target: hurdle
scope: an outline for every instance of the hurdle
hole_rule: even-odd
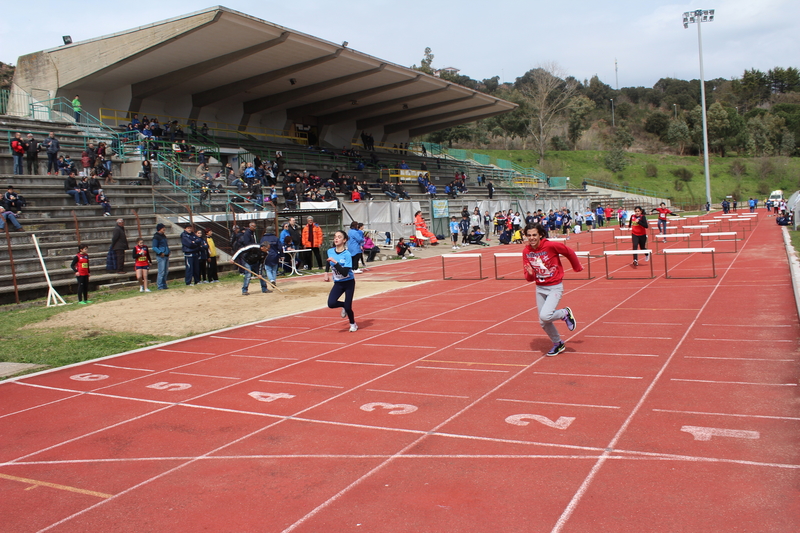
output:
[[[716,278],[715,257],[715,248],[675,248],[673,249],[665,249],[663,252],[664,256],[665,278],[668,279],[705,279]],[[712,272],[711,276],[669,276],[668,256],[674,254],[692,254],[694,253],[699,253],[703,254],[707,253],[711,253]]]
[[[570,280],[575,279],[585,280],[589,280],[593,279],[591,272],[591,254],[587,251],[576,251],[575,253],[580,259],[585,257],[587,262],[586,265],[587,277],[575,277],[575,278],[567,276],[567,270],[565,269],[564,279]],[[571,273],[575,271],[570,270]]]
[[[632,239],[631,235],[622,235],[618,236],[615,236],[614,239],[615,249],[619,250],[618,246],[621,241],[628,242],[626,243],[631,243]],[[603,243],[604,245],[607,243]],[[605,245],[604,248],[605,250]]]
[[[640,254],[650,256],[648,257],[652,260],[648,261],[650,265],[650,277],[640,277],[624,278],[627,279],[651,279],[655,277],[653,266],[652,255],[653,254],[652,250],[614,250],[612,251],[604,251],[606,274],[606,279],[621,279],[612,277],[609,270],[608,259],[609,256],[627,255],[638,255]]]
[[[731,239],[724,239],[726,241],[732,240],[734,243],[734,252],[719,252],[722,253],[738,253],[738,233],[734,231],[732,232],[720,232],[700,233],[701,245],[700,247],[703,248],[705,243],[704,240],[710,237],[734,237]],[[718,239],[713,238],[708,241],[723,241],[723,239]]]
[[[599,229],[592,229],[590,232],[590,238],[591,244],[597,244],[601,243],[603,244],[607,243],[611,243],[609,241],[605,241],[595,242],[594,237],[595,233],[608,232],[612,232],[612,235],[615,230],[614,228],[601,228]]]
[[[685,225],[681,228],[684,230],[700,230],[700,231],[704,230],[708,230],[710,226],[708,225]]]
[[[503,276],[499,276],[497,260],[498,257],[502,258],[505,257],[514,257],[521,258],[523,254],[521,253],[494,253],[493,255],[495,279],[498,280],[508,279],[515,280],[524,280],[524,277],[514,278]],[[520,262],[520,267],[519,271],[522,272],[522,266]]]
[[[482,275],[482,254],[474,254],[444,254],[441,256],[442,260],[442,271],[444,280],[456,279],[461,280],[482,280],[487,278]],[[447,277],[446,274],[445,262],[445,258],[478,258],[479,262],[479,278],[461,278]]]
[[[686,239],[686,247],[691,247],[690,241],[692,234],[690,233],[678,233],[674,234],[661,234],[653,236],[653,241],[655,244],[655,249],[656,253],[659,253],[659,246],[669,244],[661,241],[665,240],[674,239]],[[661,246],[662,250],[667,249],[666,246]]]

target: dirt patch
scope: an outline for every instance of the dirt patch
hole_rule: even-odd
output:
[[[166,291],[157,291],[132,298],[82,306],[75,305],[75,309],[57,315],[45,321],[27,327],[37,328],[70,327],[77,337],[89,337],[98,329],[125,332],[166,335],[182,337],[223,328],[315,309],[325,306],[331,285],[322,281],[279,281],[283,293],[275,292],[262,295],[258,282],[251,283],[249,296],[241,296],[241,282],[226,282],[182,288],[171,288]],[[414,283],[360,281],[356,289],[355,299],[408,286]]]

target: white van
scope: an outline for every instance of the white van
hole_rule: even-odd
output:
[[[774,190],[770,195],[768,199],[771,201],[776,202],[780,202],[783,198],[783,191],[781,190]]]

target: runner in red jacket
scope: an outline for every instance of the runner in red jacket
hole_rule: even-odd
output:
[[[557,309],[558,305],[563,294],[563,282],[564,270],[559,256],[563,256],[568,259],[574,271],[579,272],[584,270],[575,252],[570,248],[560,243],[554,243],[545,238],[546,230],[541,224],[529,225],[525,227],[525,236],[528,243],[523,251],[523,266],[525,277],[528,282],[535,281],[537,306],[539,314],[540,324],[553,343],[552,348],[544,355],[554,356],[564,351],[566,346],[562,341],[557,329],[553,322],[557,320],[564,320],[569,331],[573,331],[577,324],[572,311],[569,307]]]

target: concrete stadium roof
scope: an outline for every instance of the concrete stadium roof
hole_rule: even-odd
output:
[[[365,129],[384,141],[399,140],[510,111],[517,105],[372,56],[223,7],[219,6],[117,33],[20,57],[14,84],[29,93],[45,90],[51,94],[70,98],[79,93],[85,109],[92,114],[99,108],[113,108],[142,113],[161,113],[184,116],[201,121],[222,121],[237,124],[241,130],[256,126],[285,129],[292,123],[318,127],[322,139],[336,145]]]

